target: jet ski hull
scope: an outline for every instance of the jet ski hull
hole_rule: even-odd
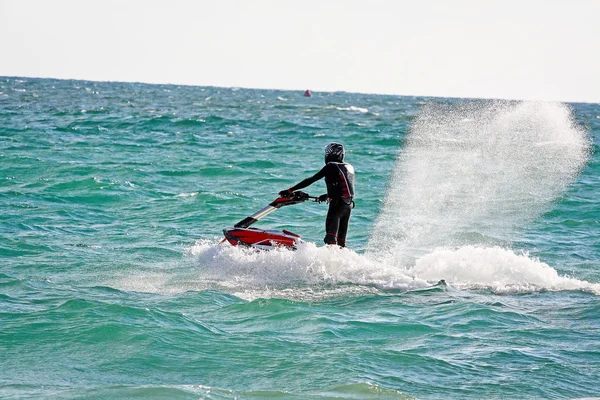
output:
[[[286,196],[281,196],[262,209],[238,222],[232,227],[228,227],[223,230],[225,238],[223,241],[227,241],[234,246],[244,246],[267,250],[277,247],[285,247],[291,249],[295,249],[297,243],[301,241],[300,236],[286,230],[266,230],[254,228],[250,228],[250,226],[279,208],[304,202],[308,200],[318,201],[318,198],[311,196],[301,191],[297,191]]]
[[[251,247],[262,249],[271,249],[275,247],[284,247],[292,249],[296,249],[296,244],[301,241],[300,236],[286,230],[281,231],[277,230],[265,230],[254,228],[245,228],[227,227],[223,231],[225,238],[231,245]]]

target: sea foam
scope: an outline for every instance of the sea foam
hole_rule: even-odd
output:
[[[194,259],[201,282],[209,281],[223,288],[235,289],[237,293],[242,292],[255,293],[266,288],[283,290],[289,294],[289,287],[302,287],[311,291],[316,289],[322,292],[340,292],[339,287],[345,285],[360,285],[366,287],[408,290],[431,286],[427,281],[410,276],[405,272],[370,259],[351,250],[334,246],[325,246],[319,247],[309,242],[300,242],[296,251],[278,247],[269,251],[258,251],[254,249],[232,246],[227,243],[218,244],[214,241],[200,240],[187,251]],[[346,288],[354,292],[357,288]]]

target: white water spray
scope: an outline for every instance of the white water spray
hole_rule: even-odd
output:
[[[460,103],[450,106],[432,105],[424,108],[411,127],[406,147],[401,150],[383,208],[375,225],[368,249],[368,255],[383,262],[406,268],[414,265],[416,259],[439,248],[457,248],[468,245],[489,246],[510,244],[518,231],[546,210],[585,165],[589,151],[589,143],[585,132],[574,125],[568,107],[556,103],[504,102]]]

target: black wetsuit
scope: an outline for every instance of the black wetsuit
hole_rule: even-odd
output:
[[[327,186],[327,195],[330,201],[329,208],[326,220],[326,235],[323,241],[328,244],[337,244],[345,248],[349,220],[354,203],[354,169],[351,164],[342,162],[328,162],[322,169],[313,176],[306,179],[289,189],[291,191],[302,189],[323,178],[324,178]]]

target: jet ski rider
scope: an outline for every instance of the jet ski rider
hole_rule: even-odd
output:
[[[317,201],[329,201],[329,207],[326,219],[326,235],[323,241],[327,244],[336,244],[342,247],[346,247],[346,239],[349,221],[352,209],[354,208],[354,179],[355,175],[353,165],[344,162],[344,148],[342,144],[333,142],[327,145],[324,150],[326,164],[321,170],[311,177],[305,179],[296,185],[286,190],[279,192],[279,196],[286,197],[290,196],[295,191],[304,188],[321,179],[324,178],[327,186],[327,194],[320,195]]]

